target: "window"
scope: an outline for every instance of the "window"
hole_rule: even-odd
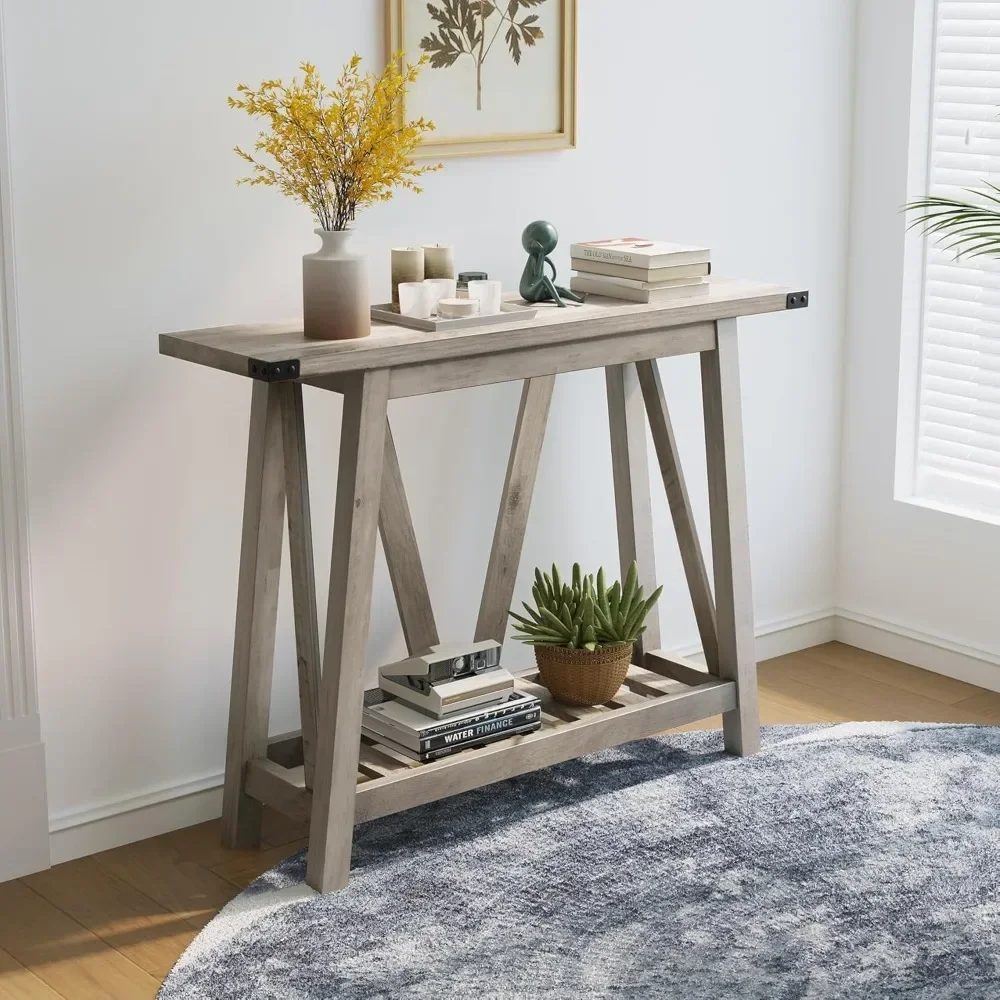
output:
[[[952,254],[914,239],[907,254],[909,323],[904,322],[904,345],[901,370],[901,414],[897,468],[897,495],[935,506],[959,509],[992,519],[1000,517],[1000,260],[956,261]],[[962,2],[958,0],[929,0],[924,16],[917,24],[913,103],[910,193],[965,197],[968,189],[981,188],[984,179],[1000,185],[1000,1]],[[907,325],[912,334],[907,345]]]

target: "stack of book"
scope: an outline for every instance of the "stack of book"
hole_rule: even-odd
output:
[[[455,712],[440,718],[433,717],[379,689],[366,692],[362,723],[362,735],[416,761],[426,762],[466,749],[482,746],[509,737],[538,730],[541,724],[541,707],[539,699],[528,693],[512,690],[493,703]]]
[[[577,273],[570,279],[573,292],[593,294],[643,303],[655,303],[707,293],[711,269],[709,249],[630,237],[571,244],[572,267]]]

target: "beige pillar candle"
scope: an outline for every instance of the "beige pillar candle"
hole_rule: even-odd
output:
[[[399,247],[391,249],[391,292],[392,308],[394,312],[399,312],[399,300],[398,287],[401,282],[419,282],[424,279],[425,263],[424,250],[420,247]]]
[[[424,257],[424,278],[455,278],[454,248],[450,245],[438,244],[431,244],[422,246]]]

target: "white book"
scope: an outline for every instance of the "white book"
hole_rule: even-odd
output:
[[[669,287],[679,287],[706,284],[708,280],[707,276],[682,277],[661,281],[649,281],[610,275],[598,275],[591,272],[582,271],[577,275],[586,279],[595,279],[607,283],[635,289],[652,290]]]
[[[604,261],[572,257],[571,266],[574,270],[606,276],[613,276],[649,282],[657,282],[688,277],[708,277],[711,273],[711,263],[679,265],[650,268],[611,263]]]
[[[708,294],[711,286],[708,282],[698,284],[649,289],[635,288],[608,283],[598,277],[582,276],[572,276],[570,284],[571,291],[598,295],[640,303],[655,304],[682,298],[695,298]]]
[[[591,241],[571,244],[571,257],[614,263],[643,268],[653,268],[675,265],[708,263],[710,259],[710,249],[633,237],[626,237],[606,240]]]

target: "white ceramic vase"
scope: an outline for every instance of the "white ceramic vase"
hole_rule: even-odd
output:
[[[361,338],[370,334],[370,305],[366,257],[349,251],[346,246],[352,234],[352,230],[330,231],[317,228],[314,232],[321,237],[322,247],[315,252],[303,256],[303,294],[304,334],[306,338],[321,340],[341,340]]]

